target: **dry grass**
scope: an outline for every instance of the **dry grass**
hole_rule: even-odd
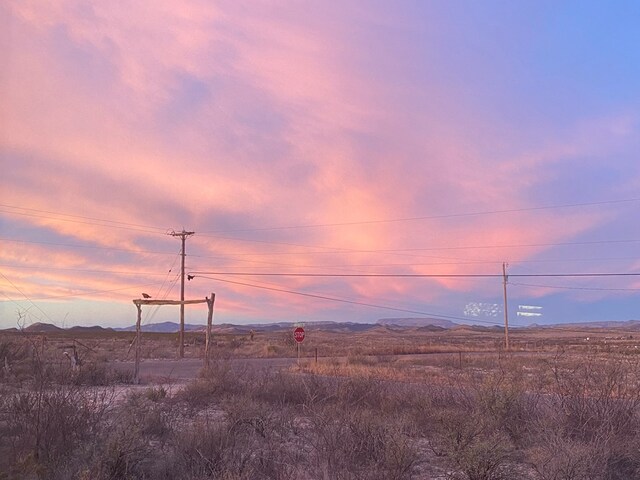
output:
[[[367,336],[358,339],[356,347],[332,346],[346,355],[338,359],[304,359],[301,366],[288,370],[241,370],[230,358],[256,352],[289,348],[283,338],[263,338],[258,333],[253,341],[218,340],[225,345],[209,369],[183,388],[171,391],[160,385],[135,390],[119,398],[114,386],[130,379],[115,374],[104,358],[111,343],[79,339],[85,362],[80,372],[71,372],[61,353],[70,338],[42,340],[33,336],[16,336],[0,339],[0,352],[7,356],[11,371],[0,376],[0,478],[184,479],[415,479],[496,480],[502,479],[547,480],[616,480],[640,478],[640,371],[637,355],[597,349],[583,354],[572,339],[562,338],[563,345],[539,354],[472,353],[495,341],[491,336],[475,338],[481,345],[469,344],[465,352],[452,350],[460,336],[452,335],[444,343],[427,345],[433,355],[390,357],[395,345],[382,346]],[[396,344],[396,351],[412,351],[414,338]],[[329,334],[315,344],[322,346]]]

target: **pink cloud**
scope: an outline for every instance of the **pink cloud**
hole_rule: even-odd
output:
[[[638,126],[633,112],[612,112],[574,122],[557,132],[543,126],[534,134],[522,134],[517,125],[507,127],[499,112],[489,111],[434,74],[419,74],[410,61],[420,55],[431,58],[440,45],[368,45],[377,39],[366,28],[372,25],[411,30],[418,26],[405,15],[368,8],[241,5],[236,3],[104,2],[91,5],[78,1],[42,4],[26,1],[6,7],[12,27],[8,75],[3,78],[3,115],[7,120],[0,134],[0,152],[16,160],[2,195],[5,204],[164,228],[192,228],[202,231],[220,231],[219,218],[233,219],[242,227],[330,224],[531,207],[531,192],[554,178],[549,167],[576,155],[606,155],[628,150]],[[567,222],[563,211],[543,210],[500,215],[352,225],[309,229],[236,233],[230,236],[312,246],[308,248],[232,241],[202,237],[192,239],[192,251],[229,258],[224,267],[251,268],[331,268],[335,271],[376,271],[362,265],[406,262],[405,271],[420,273],[492,272],[501,261],[526,260],[545,253],[546,247],[394,254],[374,251],[438,246],[549,243],[568,241],[612,220],[613,215],[579,211]],[[48,218],[20,216],[20,223],[102,247],[142,249],[145,244],[178,247],[157,233],[64,222],[52,215]],[[437,302],[451,293],[492,290],[466,280],[436,279],[417,286],[404,281],[360,281],[348,285],[347,293],[368,301],[385,295]],[[285,304],[299,312],[310,304],[322,310],[326,305],[273,292],[248,293],[248,288],[227,285],[229,311],[260,312],[245,302]],[[78,251],[66,256],[48,256],[49,263],[63,267],[90,262],[90,256]],[[330,291],[332,284],[283,278],[285,288]],[[58,284],[53,293],[72,285],[74,276],[44,272],[39,284]],[[6,254],[6,261],[29,261],[49,251],[45,246]],[[122,284],[123,278],[86,279],[88,289],[110,289]],[[339,254],[313,254],[317,247],[338,247],[346,250]],[[628,195],[638,178],[628,178],[619,190]],[[139,268],[166,268],[144,257]],[[269,253],[279,249],[297,254],[276,258]],[[425,21],[430,29],[437,29],[437,17]],[[38,291],[15,271],[31,293]],[[364,23],[353,29],[352,14]],[[105,260],[104,267],[120,267]],[[492,261],[497,265],[469,262]]]

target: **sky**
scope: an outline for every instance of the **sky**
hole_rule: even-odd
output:
[[[309,1],[164,1],[11,0],[0,3],[0,329],[44,321],[63,327],[78,325],[126,326],[135,323],[137,312],[133,303],[144,291],[156,299],[180,299],[180,239],[170,232],[193,231],[186,241],[186,300],[216,294],[214,323],[345,321],[374,322],[380,318],[424,316],[485,325],[503,323],[503,263],[506,263],[509,325],[640,319],[640,28],[640,3],[633,1]],[[180,320],[176,305],[142,309],[144,323]],[[206,306],[186,306],[186,322],[206,323]],[[548,276],[596,273],[610,276]]]

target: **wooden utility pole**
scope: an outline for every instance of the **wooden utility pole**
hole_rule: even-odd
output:
[[[182,242],[181,251],[181,294],[180,301],[184,302],[185,276],[185,255],[186,257],[185,248],[186,238],[196,233],[183,230],[180,232],[171,231],[170,235],[176,237],[180,237]],[[184,303],[182,303],[180,305],[180,319],[179,342],[179,358],[184,358]]]
[[[135,341],[136,347],[135,352],[134,375],[134,384],[139,384],[140,380],[139,375],[141,343],[140,339],[141,333],[141,303],[136,303],[137,310],[136,333]]]
[[[211,335],[212,323],[214,306],[215,298],[215,293],[211,293],[211,299],[207,298],[208,311],[207,324],[205,343],[205,358],[204,363],[205,367],[209,367],[209,358]]]
[[[510,347],[509,346],[508,321],[508,313],[507,292],[507,288],[508,276],[506,272],[507,264],[503,262],[502,268],[503,270],[503,283],[504,305],[504,323],[505,345],[505,350],[509,351]]]

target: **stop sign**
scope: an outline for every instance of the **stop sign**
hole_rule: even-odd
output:
[[[305,332],[304,328],[300,327],[297,327],[294,331],[294,338],[296,342],[301,343],[302,343],[305,337]]]

